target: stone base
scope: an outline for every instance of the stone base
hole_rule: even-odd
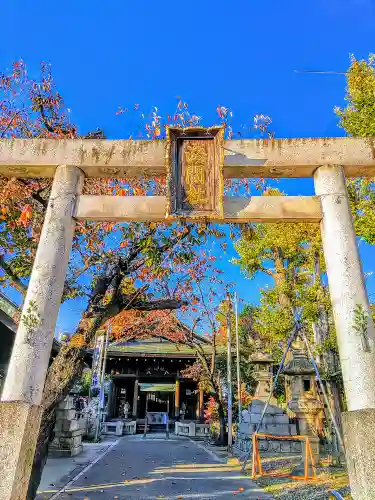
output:
[[[354,500],[371,500],[375,499],[375,408],[345,412],[342,415],[342,421],[347,467],[350,479],[351,493]]]
[[[309,436],[309,440],[312,454],[315,467],[316,466],[318,466],[320,461],[320,441],[318,437]]]
[[[73,431],[56,431],[55,429],[55,437],[58,438],[67,438],[82,437],[83,433],[83,430],[78,428],[79,429],[77,429]]]
[[[18,401],[0,402],[0,500],[24,500],[26,497],[40,424],[42,413],[42,407]]]
[[[79,445],[78,447],[72,448],[67,449],[55,448],[50,449],[48,455],[53,458],[64,457],[71,457],[79,455],[83,450],[83,446]]]
[[[313,457],[313,462],[312,464],[310,455],[306,456],[306,445],[305,441],[301,441],[302,450],[302,460],[300,464],[292,470],[291,475],[299,477],[305,477],[305,465],[307,460],[308,468],[308,477],[312,477],[316,471],[316,467],[319,463],[319,438],[314,436],[309,436],[309,439],[311,450]]]

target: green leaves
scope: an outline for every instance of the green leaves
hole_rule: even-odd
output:
[[[375,69],[374,64],[375,58],[375,54],[370,54],[368,60],[356,60],[353,56],[351,59],[351,64],[348,72],[346,94],[345,98],[348,102],[347,107],[343,109],[338,107],[335,108],[335,113],[339,116],[340,120],[339,124],[350,136],[359,137],[375,136]]]
[[[354,225],[357,235],[370,244],[375,244],[375,184],[367,179],[359,178],[358,179],[348,180],[347,185],[352,211],[354,221]]]
[[[362,304],[357,304],[354,310],[354,318],[353,327],[359,335],[361,339],[362,346],[364,351],[369,352],[370,348],[367,336],[368,328],[368,315],[365,310]]]
[[[245,228],[242,232],[240,240],[234,245],[240,257],[235,262],[241,266],[244,273],[252,280],[258,272],[267,274],[273,280],[272,285],[261,290],[261,297],[260,306],[253,308],[251,312],[252,321],[251,334],[253,341],[260,341],[262,350],[272,353],[275,359],[279,359],[281,355],[281,348],[292,331],[294,323],[293,309],[297,308],[303,310],[302,317],[309,330],[308,335],[312,336],[312,322],[319,322],[322,311],[330,311],[330,302],[321,280],[321,275],[325,270],[319,229],[318,225],[298,223],[296,224],[278,223],[276,224],[260,224]],[[274,189],[266,195],[278,195],[283,194]]]
[[[371,137],[375,136],[375,54],[370,54],[368,60],[358,60],[352,56],[347,78],[346,99],[349,102],[346,108],[335,107],[335,112],[340,119],[339,124],[348,134],[354,137]],[[351,205],[356,233],[358,236],[370,244],[375,244],[375,185],[371,180],[363,179],[349,180],[347,184]]]
[[[28,340],[30,340],[35,330],[40,324],[40,318],[38,309],[36,304],[34,301],[30,301],[27,309],[25,314],[21,317],[21,321],[24,325],[27,331],[28,335]]]

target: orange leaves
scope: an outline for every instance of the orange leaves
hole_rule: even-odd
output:
[[[33,213],[30,205],[25,205],[22,210],[21,215],[19,219],[20,223],[25,226],[28,225]]]
[[[103,230],[105,231],[112,232],[118,228],[115,223],[103,223]]]
[[[103,298],[103,303],[104,305],[108,305],[111,301],[113,298],[113,292],[111,290],[107,290]]]
[[[145,191],[145,190],[138,186],[139,187],[135,187],[133,190],[135,196],[144,196],[146,194]]]
[[[149,338],[153,336],[159,336],[169,338],[174,341],[183,341],[184,335],[178,328],[176,318],[174,313],[167,310],[157,310],[148,312],[144,312],[131,310],[124,310],[106,324],[110,325],[113,336],[117,339],[138,338]]]
[[[121,247],[119,248],[127,248],[129,245],[129,241],[125,240],[126,241],[122,241],[119,246]]]
[[[70,341],[70,345],[73,347],[80,348],[84,347],[86,342],[85,341],[84,335],[82,333],[78,333],[74,335],[73,335]]]
[[[135,184],[135,182],[134,181],[132,186],[128,188],[120,188],[116,190],[116,195],[121,196],[145,196],[146,194],[146,189],[139,183]]]
[[[249,406],[253,398],[250,393],[246,390],[246,385],[247,384],[243,383],[241,385],[241,390],[240,397],[242,406],[246,407]],[[238,396],[237,394],[237,398],[238,400]]]

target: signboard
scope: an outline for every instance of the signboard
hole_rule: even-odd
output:
[[[180,128],[167,127],[167,151],[166,160],[167,182],[167,193],[168,201],[166,218],[172,218],[203,219],[201,218],[214,219],[223,218],[223,191],[224,187],[223,176],[223,168],[224,156],[223,143],[224,131],[223,127],[202,128],[204,127],[180,129]]]
[[[166,424],[167,422],[168,414],[165,412],[147,412],[146,415],[147,420],[149,424]]]
[[[139,383],[139,388],[141,392],[175,392],[175,388],[176,388],[175,384],[159,383]]]
[[[102,357],[104,346],[104,337],[103,332],[98,332],[96,337],[96,341],[93,353],[92,372],[92,376],[91,385],[92,389],[99,388],[100,384]]]

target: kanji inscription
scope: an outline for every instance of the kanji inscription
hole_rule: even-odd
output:
[[[177,129],[171,128],[167,129],[167,174],[168,198],[167,217],[186,218],[223,218],[222,200],[223,196],[223,129],[219,127],[209,129],[201,128]]]

